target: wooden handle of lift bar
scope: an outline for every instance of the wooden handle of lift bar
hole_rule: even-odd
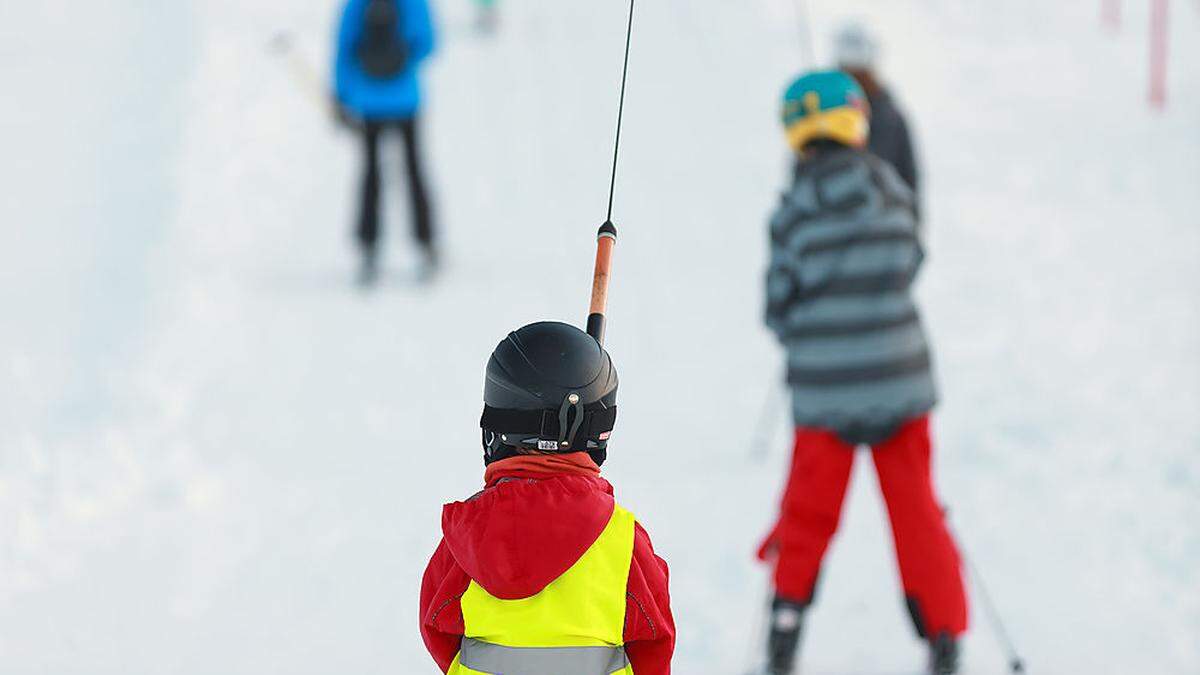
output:
[[[617,230],[610,220],[604,223],[600,228],[597,235],[597,248],[590,306],[587,322],[587,333],[599,343],[603,345],[608,288],[613,251],[617,240]]]

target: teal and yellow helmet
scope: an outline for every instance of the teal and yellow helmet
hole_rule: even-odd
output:
[[[853,77],[840,70],[810,72],[798,78],[789,86],[784,95],[782,119],[790,146],[798,152],[811,142],[820,139],[833,140],[852,147],[861,147],[866,144],[869,134],[869,107],[865,94]]]

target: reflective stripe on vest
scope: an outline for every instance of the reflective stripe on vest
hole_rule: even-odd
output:
[[[516,600],[503,600],[492,596],[473,580],[460,600],[466,631],[460,653],[449,671],[450,675],[633,675],[623,648],[623,638],[628,578],[632,558],[635,517],[620,506],[614,506],[613,514],[603,532],[574,565],[535,596]]]
[[[628,660],[623,647],[508,647],[486,643],[471,639],[464,639],[460,654],[460,664],[474,671],[507,675],[608,675],[627,672]]]

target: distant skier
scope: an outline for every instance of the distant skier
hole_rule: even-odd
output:
[[[903,588],[916,630],[930,645],[932,674],[956,673],[959,636],[966,630],[968,614],[958,554],[932,487],[929,413],[936,401],[929,348],[910,289],[923,257],[915,223],[911,190],[889,165],[862,149],[867,143],[869,124],[864,93],[849,75],[835,70],[808,74],[795,81],[785,93],[783,119],[790,145],[798,155],[794,178],[771,222],[766,321],[786,349],[795,428],[793,461],[778,520],[758,554],[775,565],[775,595],[768,651],[770,675],[793,674],[804,614],[814,599],[822,558],[836,529],[857,446],[869,444],[890,517]]]
[[[837,67],[853,76],[865,91],[870,106],[871,131],[868,149],[874,155],[890,163],[913,191],[919,218],[921,199],[920,173],[913,139],[905,116],[897,106],[891,93],[879,80],[876,70],[880,50],[877,40],[861,23],[848,23],[835,34],[834,44]]]
[[[425,645],[443,672],[455,675],[478,673],[570,675],[669,675],[675,638],[666,563],[655,554],[649,538],[633,515],[614,502],[612,486],[599,476],[616,416],[617,376],[609,355],[593,338],[577,328],[561,323],[534,323],[512,333],[496,347],[487,365],[482,420],[485,488],[470,499],[445,505],[442,517],[443,538],[425,572],[420,595],[420,625]]]
[[[475,0],[476,10],[476,27],[479,33],[486,35],[490,35],[496,32],[499,26],[499,0]]]
[[[336,47],[335,88],[339,116],[344,123],[361,128],[364,163],[361,202],[356,233],[362,256],[361,282],[369,284],[377,277],[381,187],[379,151],[381,135],[390,130],[399,131],[404,143],[404,153],[408,174],[408,189],[413,233],[422,255],[422,274],[431,274],[436,267],[437,255],[433,218],[421,157],[419,126],[420,92],[417,73],[419,65],[434,49],[435,36],[426,0],[347,0],[342,13]]]

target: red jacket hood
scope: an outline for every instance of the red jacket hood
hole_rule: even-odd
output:
[[[447,545],[459,566],[491,595],[501,599],[514,600],[536,595],[575,564],[598,538],[612,517],[614,502],[611,485],[603,479],[591,476],[557,475],[544,478],[511,478],[501,480],[469,500],[445,505],[442,518],[443,534]]]

